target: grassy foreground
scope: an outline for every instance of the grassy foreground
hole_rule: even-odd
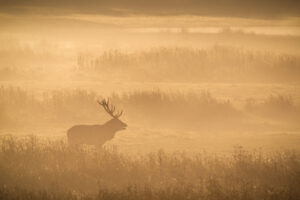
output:
[[[43,140],[33,136],[18,138],[10,136],[1,136],[0,165],[0,199],[107,199],[111,200],[118,199],[214,199],[218,200],[223,199],[300,199],[300,153],[292,151],[265,153],[258,151],[249,152],[240,147],[236,147],[231,155],[222,155],[207,153],[190,154],[180,153],[168,153],[161,151],[145,155],[129,155],[121,153],[114,149],[105,150],[97,152],[90,148],[71,148],[63,141],[53,141]]]

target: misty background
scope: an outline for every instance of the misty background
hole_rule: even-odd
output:
[[[296,0],[209,0],[85,0],[0,0],[0,199],[71,199],[131,200],[220,199],[300,199],[300,85],[300,2]],[[85,144],[73,147],[67,142],[67,130],[76,125],[102,124],[112,119],[96,101],[108,98],[118,111],[124,110],[120,120],[128,125],[127,129],[117,132],[112,140],[106,142],[101,149]]]
[[[2,135],[11,134],[23,135],[34,134],[64,138],[68,128],[76,124],[101,124],[110,119],[97,104],[95,100],[107,97],[119,108],[124,110],[123,121],[129,125],[127,130],[119,133],[116,138],[107,144],[115,145],[129,151],[144,149],[148,151],[154,150],[154,142],[160,141],[155,148],[200,150],[207,148],[214,150],[227,151],[237,144],[247,145],[252,148],[262,147],[271,148],[291,147],[298,148],[299,117],[300,33],[299,3],[295,1],[206,1],[117,1],[17,1],[0,1],[0,120],[0,131]]]

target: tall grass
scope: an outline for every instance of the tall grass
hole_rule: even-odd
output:
[[[49,46],[49,50],[46,50],[48,46],[32,48],[15,45],[6,49],[0,48],[0,78],[4,80],[16,80],[23,79],[44,80],[40,77],[47,78],[56,80],[58,74],[63,70],[73,79],[102,80],[109,81],[117,77],[123,81],[180,82],[251,82],[284,83],[299,82],[300,68],[300,61],[299,56],[287,54],[253,50],[249,50],[242,48],[226,46],[215,46],[205,49],[198,48],[174,47],[159,47],[148,50],[139,50],[131,52],[118,50],[107,50],[98,55],[90,55],[86,53],[79,53],[76,60],[73,56],[65,56],[63,50],[59,56],[54,47]],[[77,61],[76,70],[71,67]]]
[[[294,121],[295,122],[300,120],[300,106],[296,104],[291,96],[276,95],[272,95],[260,102],[256,101],[252,99],[248,99],[248,100],[245,105],[245,110],[250,113],[255,115],[258,116],[269,119],[278,120],[284,122]]]
[[[238,48],[223,46],[215,46],[209,49],[182,48],[158,48],[150,50],[139,51],[131,53],[122,52],[117,50],[113,51],[107,51],[96,57],[83,54],[79,54],[77,64],[79,69],[91,72],[96,72],[104,74],[108,77],[112,74],[118,74],[122,77],[130,80],[145,81],[168,81],[199,82],[298,82],[300,73],[300,60],[298,56],[279,54],[275,54],[267,52],[252,51]]]
[[[123,154],[114,149],[109,149],[99,152],[86,148],[71,148],[63,141],[46,141],[34,137],[16,138],[11,136],[1,137],[0,166],[0,198],[5,199],[36,199],[40,198],[51,199],[96,199],[245,199],[299,199],[300,175],[300,157],[299,152],[275,152],[268,154],[259,151],[249,152],[241,147],[236,147],[231,155],[221,155],[205,153],[200,153],[191,155],[183,153],[166,153],[162,151],[145,155],[132,156]]]
[[[268,121],[268,120],[293,124],[298,127],[297,122],[300,118],[300,108],[298,104],[293,101],[292,97],[282,96],[271,96],[261,101],[254,99],[250,99],[246,102],[244,107],[237,107],[232,101],[219,99],[215,98],[211,93],[207,92],[194,93],[190,92],[183,93],[177,92],[165,92],[158,90],[154,91],[136,91],[118,94],[114,94],[109,97],[119,110],[125,110],[122,119],[130,124],[142,126],[148,126],[160,128],[174,128],[194,130],[243,129],[247,128],[246,124],[250,117],[252,121],[259,120]],[[103,95],[85,90],[60,90],[42,93],[38,96],[34,95],[30,92],[14,87],[0,87],[0,128],[15,127],[34,127],[48,125],[52,125],[59,126],[63,125],[67,127],[76,123],[94,123],[101,124],[110,118],[98,104],[96,99],[102,99]]]
[[[118,95],[113,95],[109,98],[117,105],[118,109],[124,109],[124,118],[136,124],[140,123],[144,125],[144,123],[160,126],[169,127],[177,123],[183,126],[190,126],[193,124],[200,125],[206,123],[212,123],[229,121],[228,116],[230,115],[232,120],[236,119],[240,114],[229,101],[218,100],[209,93],[194,94],[194,93],[187,94],[181,93],[165,93],[161,91],[138,91],[130,93],[125,93]],[[15,120],[15,126],[25,124],[30,125],[58,123],[99,123],[108,119],[106,114],[98,104],[96,100],[104,97],[98,94],[84,90],[65,90],[48,92],[43,94],[39,98],[19,88],[9,87],[11,88],[1,87],[0,92],[1,97],[0,102],[1,111],[0,116],[8,121]]]
[[[92,119],[90,116],[95,117],[95,115],[100,114],[99,109],[95,106],[96,94],[82,90],[66,91],[55,91],[42,93],[40,96],[36,96],[29,92],[16,87],[0,87],[0,106],[2,118],[9,118],[14,121],[15,126],[21,126],[25,124],[30,125],[37,125],[44,122],[49,124],[53,123],[86,120]]]
[[[236,109],[229,100],[221,100],[214,97],[208,92],[202,92],[198,94],[194,93],[167,93],[159,91],[154,91],[150,92],[144,91],[139,92],[135,92],[113,97],[113,99],[123,105],[128,113],[135,119],[140,119],[139,122],[143,121],[154,126],[156,125],[162,127],[166,126],[169,127],[197,129],[202,128],[208,128],[212,126],[216,127],[218,126],[224,128],[224,125],[232,124],[240,120],[243,115],[240,111]]]

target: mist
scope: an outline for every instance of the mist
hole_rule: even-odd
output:
[[[0,1],[0,199],[201,199],[299,199],[300,101],[300,32],[299,3],[295,1],[213,1],[138,1],[134,0],[124,1],[32,1]]]

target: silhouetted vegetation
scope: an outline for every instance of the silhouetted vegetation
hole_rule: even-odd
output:
[[[43,140],[33,136],[18,138],[11,136],[1,136],[0,165],[0,199],[115,199],[244,199],[299,199],[300,159],[299,152],[273,152],[268,154],[260,151],[249,152],[241,147],[236,147],[231,155],[200,153],[191,155],[183,153],[166,153],[162,151],[145,155],[143,154],[134,156],[120,153],[115,149],[109,149],[97,152],[92,149],[83,147],[79,148],[71,148],[63,141]]]
[[[298,82],[300,74],[300,59],[296,56],[280,54],[281,55],[263,52],[249,51],[238,48],[220,46],[216,46],[210,49],[176,48],[159,48],[147,51],[140,51],[132,53],[128,53],[119,51],[107,51],[97,57],[85,55],[79,55],[77,64],[80,70],[86,70],[89,72],[98,72],[101,76],[110,77],[117,74],[124,79],[142,81],[163,81],[202,82],[273,82]]]
[[[210,95],[209,93],[193,94],[172,93],[168,94],[161,91],[155,91],[151,92],[136,92],[118,95],[112,95],[111,100],[124,107],[126,115],[130,120],[145,122],[169,126],[175,122],[181,121],[182,126],[191,125],[196,122],[199,124],[216,122],[221,121],[225,122],[223,119],[230,115],[232,120],[239,116],[239,112],[233,107],[229,101],[218,100]],[[96,102],[97,99],[104,98],[95,93],[82,90],[64,90],[45,93],[39,98],[19,88],[12,87],[8,88],[2,87],[0,90],[1,97],[0,104],[2,107],[2,118],[9,117],[14,120],[19,125],[30,124],[38,122],[46,123],[85,122],[99,120],[99,118],[104,118],[105,114]]]
[[[17,44],[13,44],[4,49],[0,49],[0,58],[1,62],[0,71],[0,78],[3,80],[37,80],[46,78],[51,80],[56,79],[59,73],[68,73],[67,77],[71,77],[75,80],[96,80],[110,81],[114,76],[123,81],[177,82],[208,82],[271,83],[298,83],[300,74],[300,61],[299,56],[293,55],[259,51],[227,46],[216,46],[207,49],[176,47],[178,48],[167,47],[155,48],[148,50],[142,50],[129,52],[118,50],[107,50],[99,55],[90,55],[87,53],[82,53],[77,56],[77,71],[70,67],[76,60],[72,57],[64,56],[63,49],[60,49],[61,53],[59,54],[53,50],[55,48],[48,44],[43,47],[38,47],[32,48],[28,46],[23,47]],[[243,34],[231,32],[220,32],[220,37],[228,38],[235,37],[241,37]],[[253,39],[253,44],[256,41],[255,36],[248,35],[244,40]]]
[[[276,96],[271,96],[263,101],[255,99],[249,99],[243,107],[238,108],[229,100],[218,99],[208,92],[193,93],[191,92],[165,92],[158,90],[154,91],[137,91],[111,95],[110,99],[118,105],[124,112],[123,120],[140,126],[165,127],[195,130],[240,129],[244,127],[249,119],[256,120],[284,122],[297,127],[297,122],[300,118],[300,109],[298,104],[292,101],[292,97]],[[45,92],[38,96],[16,87],[0,87],[0,108],[1,128],[9,127],[38,126],[42,126],[48,124],[65,125],[91,123],[103,123],[108,119],[105,113],[95,100],[104,98],[100,94],[83,90],[60,90],[49,92]]]
[[[246,111],[253,114],[266,118],[270,118],[274,120],[277,120],[285,122],[292,121],[298,121],[300,118],[300,107],[294,102],[292,97],[277,95],[278,96],[271,95],[270,97],[260,102],[256,102],[258,101],[253,99],[248,99],[248,100],[245,106]]]

